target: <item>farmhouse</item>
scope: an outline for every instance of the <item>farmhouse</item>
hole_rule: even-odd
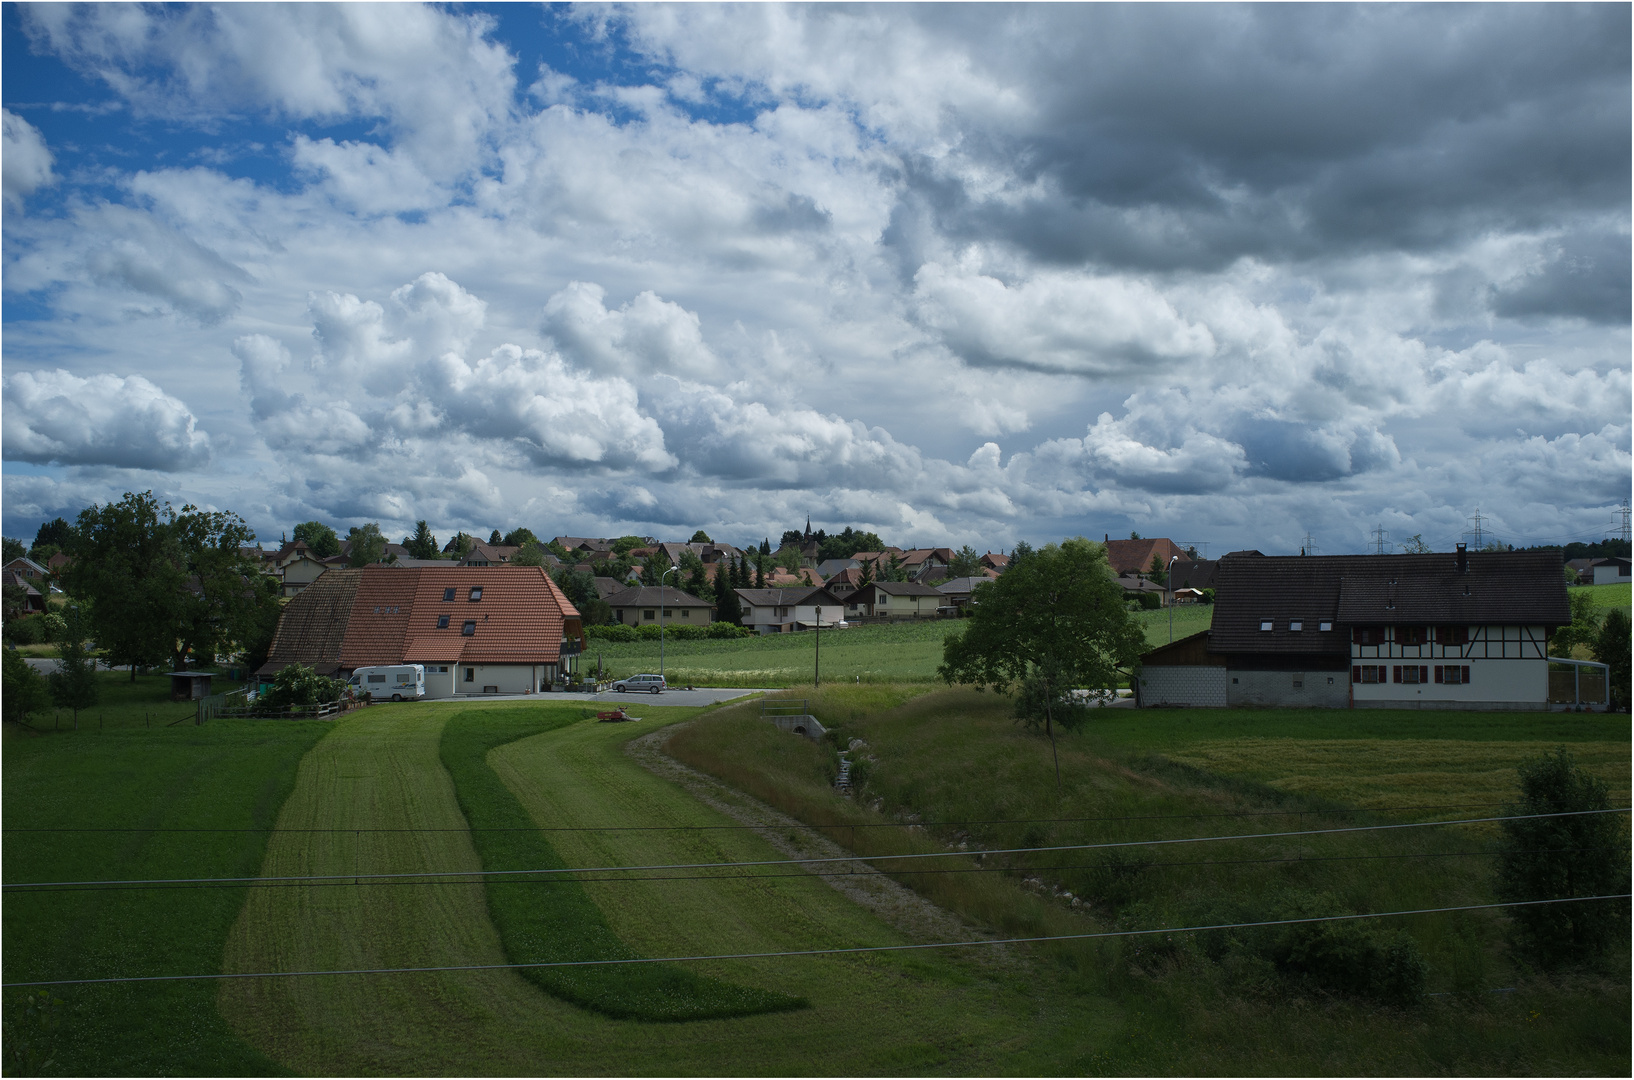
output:
[[[545,689],[572,669],[583,646],[579,613],[541,568],[511,566],[419,568],[370,567],[327,571],[290,600],[283,613],[271,647],[269,661],[255,674],[265,681],[288,664],[301,663],[342,678],[361,666],[424,664],[429,698],[488,693],[522,693]]]
[[[1227,556],[1215,571],[1216,600],[1211,629],[1144,654],[1136,698],[1141,705],[1545,709],[1549,702],[1548,634],[1571,620],[1556,552],[1467,553],[1461,544],[1457,554],[1307,557]]]

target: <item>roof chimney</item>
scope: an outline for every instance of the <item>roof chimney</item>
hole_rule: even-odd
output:
[[[1456,544],[1457,566],[1458,573],[1463,574],[1467,573],[1469,568],[1467,544],[1461,542]]]

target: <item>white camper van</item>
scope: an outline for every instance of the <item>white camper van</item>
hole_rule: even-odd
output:
[[[359,696],[367,692],[376,701],[387,699],[392,701],[417,700],[425,697],[425,670],[423,664],[362,667],[355,670],[347,683]]]

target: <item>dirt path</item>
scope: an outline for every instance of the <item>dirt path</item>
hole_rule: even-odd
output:
[[[625,743],[624,753],[654,775],[678,784],[698,801],[742,824],[753,826],[755,834],[788,857],[796,859],[841,859],[854,854],[798,820],[665,754],[662,746],[683,724],[654,731]],[[994,935],[979,930],[860,860],[835,863],[812,863],[804,867],[848,899],[874,914],[914,942],[991,939]],[[1007,946],[993,946],[970,951],[973,960],[1005,965],[1013,964],[1015,958]]]

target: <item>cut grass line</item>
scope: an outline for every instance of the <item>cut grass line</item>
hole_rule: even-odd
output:
[[[601,911],[580,886],[549,841],[534,828],[525,810],[484,759],[494,747],[580,721],[580,710],[521,708],[461,712],[447,721],[440,744],[441,760],[453,779],[459,803],[474,831],[473,840],[484,865],[488,909],[511,961],[530,980],[557,997],[616,1018],[655,1021],[686,1021],[750,1015],[804,1007],[805,999],[701,977],[685,969],[642,962],[609,927]],[[543,891],[511,875],[540,872],[568,878]],[[629,967],[577,967],[596,963],[637,965]]]

